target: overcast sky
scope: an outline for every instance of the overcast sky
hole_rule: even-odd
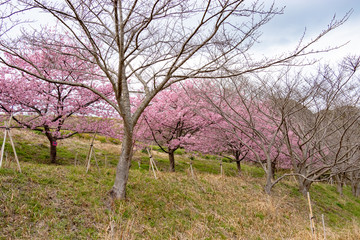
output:
[[[353,11],[348,21],[343,25],[322,39],[315,48],[325,48],[331,46],[341,45],[349,41],[347,45],[338,50],[325,54],[321,55],[324,61],[329,61],[334,62],[349,54],[355,54],[360,55],[360,0],[275,0],[275,4],[280,8],[285,5],[284,14],[276,16],[268,23],[260,29],[263,33],[260,39],[261,43],[255,46],[252,50],[253,53],[267,56],[272,55],[279,54],[287,50],[294,49],[306,28],[306,36],[305,40],[309,40],[315,37],[328,25],[335,14],[337,18],[342,18],[349,10]],[[41,19],[46,16],[41,14],[34,16],[32,13],[32,18],[36,17]],[[269,5],[274,0],[263,0]],[[39,23],[44,23],[44,21],[39,21]]]
[[[356,54],[360,55],[360,0],[276,0],[275,2],[278,7],[285,6],[284,14],[275,17],[266,25],[262,29],[263,34],[260,39],[261,44],[254,49],[259,52],[266,55],[280,52],[295,46],[306,28],[306,39],[314,38],[323,29],[328,25],[335,14],[337,18],[342,18],[351,8],[353,12],[347,22],[339,28],[335,30],[319,42],[318,47],[323,47],[340,45],[350,41],[348,44],[340,49],[322,56],[324,61],[335,61],[348,54]],[[268,3],[273,1],[266,0]]]

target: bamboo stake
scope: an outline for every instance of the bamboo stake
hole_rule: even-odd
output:
[[[309,192],[307,192],[307,195],[309,207],[310,215],[309,214],[310,219],[310,223],[311,231],[313,235],[313,238],[316,240],[317,238],[315,232],[315,223],[313,214],[312,209],[311,203],[310,196]]]

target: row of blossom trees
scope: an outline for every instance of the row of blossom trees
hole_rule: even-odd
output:
[[[315,73],[306,76],[301,72],[296,74],[287,70],[278,77],[261,76],[260,81],[251,83],[246,79],[230,79],[214,81],[190,81],[185,84],[175,86],[159,94],[146,110],[139,125],[138,138],[143,141],[156,143],[169,154],[170,170],[175,171],[174,150],[181,147],[191,151],[224,155],[232,158],[236,164],[240,175],[241,169],[240,162],[244,159],[258,163],[266,173],[265,192],[270,193],[273,186],[285,177],[292,175],[296,177],[300,191],[305,195],[312,183],[329,179],[335,179],[340,193],[345,180],[351,181],[354,195],[359,195],[360,111],[358,104],[358,74],[359,58],[349,57],[342,62],[337,69],[323,66]],[[275,176],[275,167],[292,170],[284,174]]]

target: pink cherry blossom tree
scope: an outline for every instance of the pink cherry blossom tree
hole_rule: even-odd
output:
[[[240,177],[241,173],[241,162],[249,155],[249,150],[242,141],[246,141],[248,145],[251,144],[248,139],[244,134],[229,126],[227,122],[218,115],[214,120],[212,124],[203,128],[198,132],[189,140],[185,146],[186,150],[200,152],[204,154],[210,154],[219,155],[223,157],[227,158],[236,163],[238,174]],[[207,116],[202,114],[203,118]],[[235,136],[239,136],[240,140]]]
[[[12,117],[19,126],[42,132],[45,134],[50,144],[50,159],[51,163],[56,163],[56,158],[57,140],[68,138],[78,133],[91,132],[96,132],[114,137],[119,137],[119,131],[112,126],[114,120],[112,114],[113,110],[97,95],[87,89],[71,86],[45,82],[38,79],[34,76],[24,74],[12,68],[2,67],[0,74],[0,110],[7,115]],[[75,81],[80,82],[93,80],[93,76],[96,75],[96,67],[69,55],[61,55],[51,54],[44,49],[33,49],[31,53],[39,66],[40,74],[62,81]],[[18,65],[25,69],[31,68],[30,64],[10,55],[7,55],[8,61]],[[109,86],[103,85],[100,78],[97,82],[92,83],[94,87],[105,94],[109,95],[110,90]],[[85,73],[90,67],[93,72],[91,75]],[[72,66],[67,69],[66,66]],[[71,69],[77,69],[76,72]]]
[[[187,95],[193,91],[191,82],[184,82],[186,83],[181,85],[179,84],[173,85],[156,96],[145,110],[138,124],[137,136],[140,141],[151,143],[156,143],[162,150],[168,154],[170,165],[170,171],[175,172],[175,160],[174,153],[178,148],[185,147],[191,140],[193,135],[202,129],[212,124],[212,118],[208,113],[206,119],[195,112],[194,109],[202,109],[200,105],[199,99],[191,98]],[[203,110],[201,114],[206,114]]]

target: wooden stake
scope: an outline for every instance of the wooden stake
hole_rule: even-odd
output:
[[[315,223],[313,214],[312,209],[311,203],[310,196],[309,192],[307,192],[307,195],[309,207],[310,215],[309,214],[310,220],[310,225],[312,234],[314,239],[316,240],[317,238],[316,239],[315,228]]]
[[[150,150],[148,149],[150,148],[146,148],[149,156],[149,159],[150,163],[149,170],[151,165],[151,168],[153,172],[155,179],[157,179],[157,177],[156,172],[157,171],[159,171],[157,167],[156,166],[155,161],[154,161]],[[155,172],[155,168],[156,170]]]
[[[150,159],[151,163],[152,170],[154,174],[155,179],[157,179],[156,171],[154,169],[154,164],[152,160],[153,159]]]
[[[194,174],[193,168],[192,165],[192,159],[190,159],[190,168],[193,179],[195,177]]]
[[[156,163],[153,157],[152,156],[152,161],[155,168],[158,173],[159,171],[157,167]],[[152,154],[152,146],[150,150]]]
[[[314,234],[312,226],[312,223],[311,214],[309,214],[309,221],[311,233],[312,239],[314,239]]]
[[[323,236],[324,240],[326,240],[326,231],[324,218],[324,214],[322,214],[322,218],[323,232]]]
[[[98,170],[100,171],[100,170],[97,159],[95,153],[94,148],[92,149],[95,162],[96,165]]]
[[[223,165],[222,158],[220,157],[218,157],[220,162],[220,173],[222,177],[223,175]]]
[[[15,146],[12,139],[10,132],[10,130],[7,131],[9,131],[8,133],[11,145],[12,145],[13,153],[14,151],[15,160],[16,160],[19,172],[21,173],[21,169],[20,165],[16,151]]]
[[[87,173],[90,167],[90,164],[92,155],[92,151],[93,145],[90,145],[90,148],[88,154],[87,160],[87,164],[86,173]]]
[[[4,138],[1,150],[0,163],[0,168],[1,168],[3,160],[5,145],[7,135],[9,136],[10,142],[14,153],[15,159],[16,160],[19,172],[21,173],[21,169],[19,161],[17,155],[14,143],[11,136],[10,132],[10,128],[12,117],[14,115],[11,115],[8,122],[5,122],[5,129]]]
[[[93,136],[90,146],[86,160],[87,160],[87,166],[86,173],[87,173],[90,167],[91,155],[92,153],[94,140],[96,136],[98,129],[99,128],[97,128]]]
[[[78,153],[77,151],[75,157],[74,162],[74,166],[78,165],[77,164],[77,161]]]
[[[158,168],[157,167],[156,163],[154,159],[152,159],[153,164],[157,172],[159,172]]]
[[[6,139],[7,135],[7,129],[5,129],[3,142],[1,150],[0,165],[0,169],[2,165],[4,152]]]

